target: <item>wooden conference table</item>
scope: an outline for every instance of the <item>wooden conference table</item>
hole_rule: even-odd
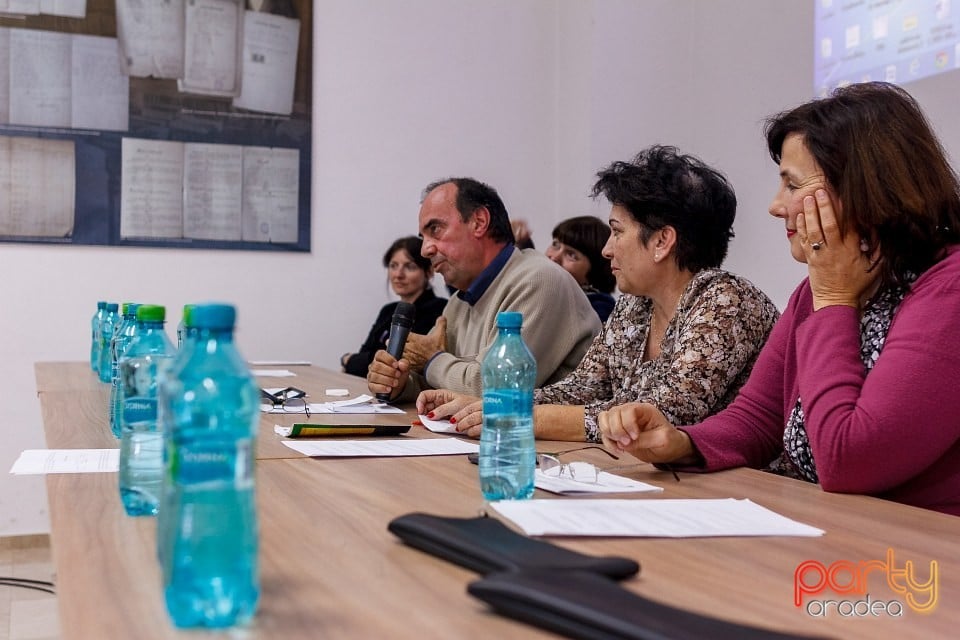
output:
[[[825,530],[824,537],[656,539],[554,538],[554,543],[589,554],[629,556],[641,562],[641,574],[623,585],[648,598],[703,614],[772,629],[840,638],[955,638],[960,621],[960,518],[867,497],[823,493],[817,486],[747,469],[700,475],[681,472],[680,482],[646,464],[616,472],[664,487],[663,493],[616,496],[639,499],[744,497],[789,517]],[[253,624],[238,635],[245,638],[546,638],[554,635],[494,614],[465,590],[477,574],[403,545],[386,528],[391,518],[414,511],[461,517],[475,516],[483,506],[475,468],[462,455],[403,458],[308,459],[280,444],[273,424],[294,422],[296,417],[263,414],[258,445],[257,486],[260,529],[261,602]],[[155,519],[125,517],[118,495],[116,474],[49,474],[47,484],[61,628],[64,639],[236,637],[238,633],[181,632],[172,627],[165,611],[155,550]],[[888,548],[894,550],[897,568],[912,560],[917,580],[928,580],[931,560],[939,563],[938,605],[931,614],[916,613],[889,587],[881,571],[867,576],[870,599],[903,602],[903,617],[840,615],[835,608],[822,618],[794,605],[794,573],[799,563],[813,559],[827,566],[838,561],[886,560]],[[118,446],[106,424],[107,385],[100,385],[84,363],[37,363],[35,370],[47,444],[51,448],[101,448]],[[348,388],[353,395],[366,391],[364,380],[312,367],[292,367],[296,378],[258,378],[261,387],[297,385],[318,402],[329,387]],[[856,601],[864,596],[827,591],[816,598]],[[411,421],[413,409],[405,416],[375,416],[374,421]],[[569,448],[569,443],[539,442],[538,450]],[[436,437],[416,426],[404,437]],[[606,465],[599,452],[583,452],[583,458]],[[373,416],[337,416],[342,421],[368,421]],[[849,574],[840,573],[836,583],[847,584]],[[553,495],[538,491],[537,499]]]

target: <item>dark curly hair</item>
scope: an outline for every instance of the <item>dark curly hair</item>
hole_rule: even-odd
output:
[[[693,272],[720,266],[726,256],[730,240],[734,235],[732,228],[735,218],[737,202],[733,188],[723,175],[694,156],[682,154],[673,146],[654,145],[642,151],[629,162],[615,162],[598,173],[592,192],[593,198],[602,195],[613,204],[624,208],[641,227],[641,238],[645,244],[657,230],[669,226],[675,229],[677,236],[675,259],[678,267]]]
[[[879,247],[881,276],[886,283],[903,283],[908,273],[920,274],[943,257],[945,248],[960,241],[960,186],[943,149],[917,103],[905,90],[887,83],[871,82],[837,88],[829,97],[811,101],[768,118],[764,127],[770,157],[779,165],[784,139],[791,134],[800,134],[805,146],[823,172],[828,184],[843,206],[838,214],[838,225],[841,233],[854,232],[865,240],[870,254]]]

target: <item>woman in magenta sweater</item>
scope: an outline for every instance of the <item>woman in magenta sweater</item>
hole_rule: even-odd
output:
[[[867,494],[960,516],[960,510],[960,356],[960,184],[917,103],[903,89],[877,82],[839,88],[828,98],[813,101],[768,119],[766,131],[769,154],[779,166],[780,186],[769,213],[784,222],[793,258],[808,265],[808,277],[795,291],[739,395],[727,409],[697,424],[676,428],[651,404],[626,404],[598,416],[604,444],[647,461],[708,471],[740,466],[765,468],[820,484],[827,491]]]

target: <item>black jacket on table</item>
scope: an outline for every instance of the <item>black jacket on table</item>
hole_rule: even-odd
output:
[[[343,368],[346,373],[362,377],[366,377],[369,366],[377,350],[384,349],[389,334],[392,316],[399,302],[393,302],[383,306],[366,339],[358,352],[351,355]],[[432,329],[437,319],[441,315],[448,299],[437,297],[431,288],[427,288],[414,302],[415,311],[415,320],[411,331],[420,334],[426,334]]]

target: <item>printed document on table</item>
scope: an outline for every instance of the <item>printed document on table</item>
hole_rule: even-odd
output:
[[[788,536],[814,537],[823,535],[824,531],[789,519],[745,499],[731,499],[597,500],[557,499],[551,500],[501,501],[490,503],[493,509],[516,524],[528,535],[541,536],[660,537]]]
[[[543,473],[540,469],[536,469],[534,479],[536,488],[563,495],[606,493],[660,492],[663,488],[604,471],[597,473],[597,482],[583,482],[566,476],[560,477]]]
[[[297,375],[289,370],[283,369],[251,369],[251,374],[257,377],[294,377]]]
[[[479,444],[451,438],[425,439],[406,439],[400,440],[377,438],[366,440],[344,440],[313,442],[304,442],[284,440],[283,444],[294,450],[311,457],[390,457],[469,454],[479,451]]]
[[[309,403],[310,414],[404,414],[403,410],[385,403],[372,403],[373,397],[367,394],[363,394],[354,398],[346,400],[321,403]],[[261,404],[261,411],[265,413],[297,413],[286,410],[282,407],[268,404]],[[269,392],[274,393],[279,390],[264,389]]]
[[[12,467],[9,473],[21,475],[61,473],[83,473],[116,472],[119,468],[119,449],[48,449],[46,450],[27,450],[23,451]]]

